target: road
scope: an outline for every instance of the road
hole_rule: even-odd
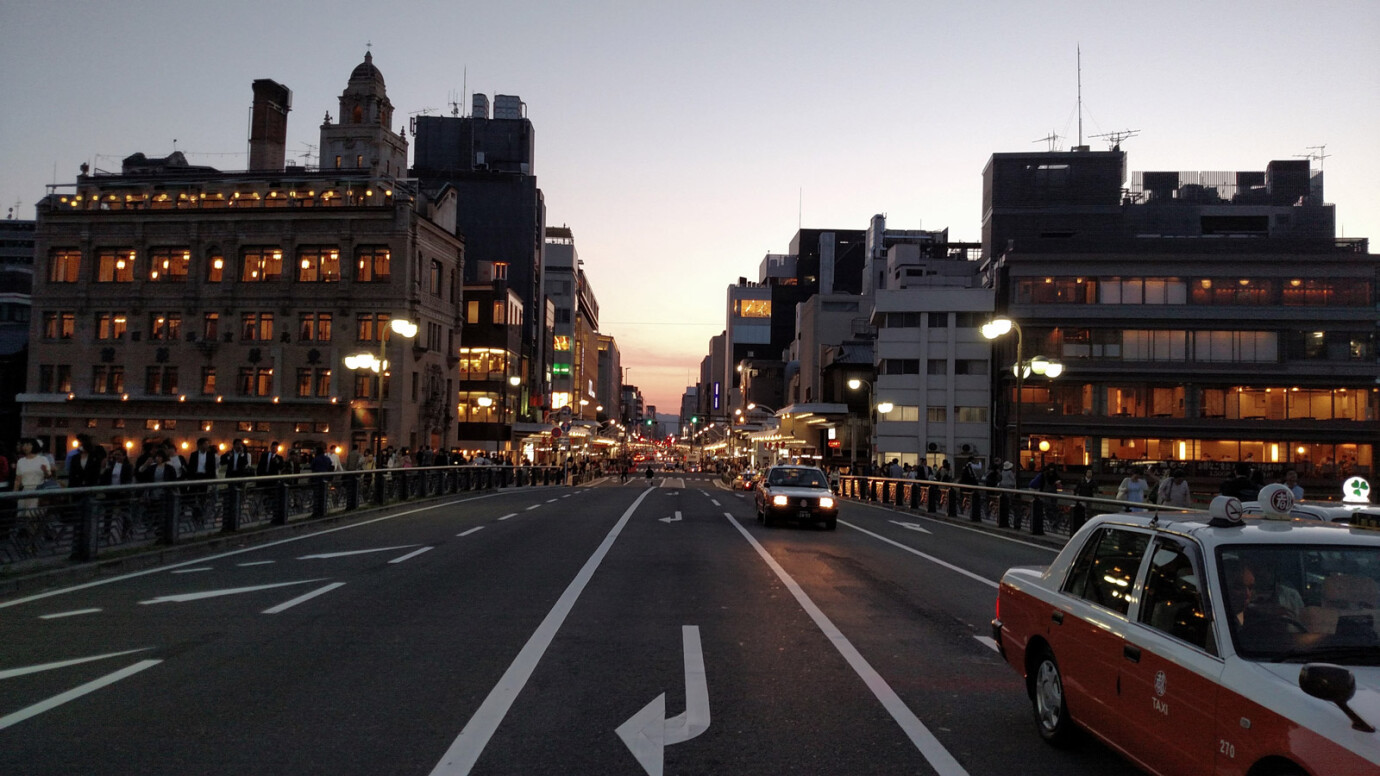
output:
[[[0,602],[0,772],[8,774],[802,774],[1112,774],[1136,771],[1093,741],[1062,751],[1038,740],[1022,683],[985,640],[999,575],[1010,565],[1047,563],[1054,553],[1046,547],[862,504],[844,504],[838,529],[758,526],[747,494],[729,492],[705,474],[589,486],[517,489],[429,504],[280,541]]]

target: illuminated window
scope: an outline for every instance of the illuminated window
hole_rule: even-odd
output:
[[[102,312],[96,314],[96,320],[97,340],[116,340],[124,338],[127,328],[127,317],[125,313],[119,312]]]
[[[479,323],[480,303],[472,300],[466,303],[466,322],[470,324],[475,324]]]
[[[207,341],[214,342],[219,340],[219,313],[204,313],[203,326],[203,339]]]
[[[77,282],[81,256],[80,251],[72,249],[55,249],[50,252],[48,281],[54,283],[73,283]]]
[[[248,312],[241,315],[241,338],[245,341],[269,341],[273,340],[274,312]]]
[[[216,368],[213,366],[206,366],[201,369],[202,376],[201,383],[201,391],[202,395],[212,395],[216,393]]]
[[[321,247],[300,249],[298,253],[298,268],[297,281],[302,282],[336,282],[340,280],[340,271],[339,252],[336,248]]]
[[[99,365],[93,367],[92,390],[93,394],[122,394],[124,390],[124,366],[113,366]]]
[[[264,248],[245,248],[242,254],[242,268],[240,280],[244,282],[254,282],[275,281],[281,279],[282,267],[282,250],[265,246]]]
[[[505,351],[480,348],[461,348],[458,372],[460,380],[504,380],[507,371],[508,355]]]
[[[552,397],[552,410],[558,410],[570,405],[571,401],[571,394],[568,392],[553,392]]]
[[[554,338],[553,348],[557,351],[569,351],[571,348],[571,344],[570,337],[566,335],[556,335]]]
[[[429,287],[429,291],[433,296],[440,297],[442,292],[443,270],[441,262],[434,260],[430,264]]]
[[[150,251],[150,260],[149,281],[187,282],[191,254],[189,250],[184,248],[155,248]]]
[[[44,338],[51,340],[69,340],[74,337],[75,329],[75,312],[69,311],[44,312]]]
[[[212,283],[218,283],[223,282],[225,262],[223,256],[218,252],[214,252],[208,256],[207,282]]]
[[[178,391],[178,371],[176,366],[160,366],[156,365],[147,367],[146,371],[145,394],[150,395],[176,395]]]
[[[316,313],[302,313],[299,318],[299,341],[308,342],[312,341],[329,342],[332,336],[332,330],[333,314],[329,312],[318,312]]]
[[[502,301],[494,301],[492,308],[492,322],[496,325],[501,325],[505,323],[506,313],[506,304]]]
[[[170,313],[150,313],[149,339],[154,340],[178,340],[181,336],[181,314],[176,312]]]
[[[297,397],[330,397],[331,370],[324,368],[298,368],[297,373]]]
[[[39,365],[39,382],[38,389],[40,393],[67,393],[71,391],[71,365]]]
[[[376,342],[383,337],[390,321],[390,316],[386,313],[357,313],[356,339],[360,342]]]
[[[98,269],[97,282],[106,283],[111,282],[126,283],[133,282],[136,253],[132,250],[120,249],[103,249],[98,252]]]
[[[389,282],[391,269],[391,253],[387,247],[365,247],[358,251],[357,271],[356,280],[360,282],[375,282],[384,283]]]
[[[502,262],[493,262],[493,280],[506,280],[508,277],[509,264]]]
[[[273,370],[268,368],[241,367],[239,371],[238,389],[241,396],[269,396],[272,391],[272,380]]]
[[[743,299],[734,301],[735,313],[738,317],[751,318],[771,318],[771,301],[768,299],[763,300],[747,299]]]

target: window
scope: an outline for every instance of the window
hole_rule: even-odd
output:
[[[493,262],[493,280],[506,280],[508,277],[509,264],[502,262]]]
[[[150,395],[176,395],[178,391],[178,378],[177,367],[156,365],[147,367],[146,371],[145,394]]]
[[[502,300],[493,302],[492,311],[492,322],[496,325],[502,325],[506,323],[506,304]]]
[[[150,313],[149,339],[171,341],[181,339],[181,313]]]
[[[943,423],[947,422],[947,408],[942,406],[931,406],[927,408],[927,421],[933,423]]]
[[[894,405],[891,411],[886,413],[880,413],[880,419],[886,421],[913,422],[918,421],[919,417],[919,408],[916,406]]]
[[[269,396],[272,391],[272,380],[273,370],[270,368],[240,367],[239,372],[238,388],[240,396]]]
[[[927,314],[927,320],[929,328],[944,328],[948,327],[949,321],[949,317],[947,312],[932,312]]]
[[[927,362],[927,375],[946,375],[948,371],[946,359],[929,359]]]
[[[911,312],[900,313],[894,312],[886,314],[883,323],[883,328],[919,328],[919,313]]]
[[[48,281],[54,283],[77,283],[81,257],[80,250],[71,249],[52,249],[49,255],[49,268]]]
[[[959,359],[955,361],[955,375],[988,375],[988,361],[985,359]]]
[[[555,311],[554,323],[559,324],[569,324],[571,321],[571,312],[570,308],[558,307]]]
[[[479,323],[480,305],[478,301],[471,300],[466,303],[466,312],[465,319],[466,323],[473,324]]]
[[[919,359],[884,359],[881,364],[882,368],[881,373],[886,375],[919,374]]]
[[[336,282],[340,280],[340,269],[339,252],[336,248],[320,247],[300,249],[298,253],[298,272],[297,281],[302,282]]]
[[[297,397],[330,397],[331,370],[327,368],[298,368],[297,373]]]
[[[121,249],[103,249],[98,252],[98,267],[97,282],[106,283],[112,282],[125,283],[133,282],[134,276],[134,266],[136,255],[133,250]]]
[[[553,349],[556,351],[567,351],[571,350],[571,340],[569,336],[565,335],[555,335],[553,343]]]
[[[377,342],[383,337],[389,324],[390,316],[386,313],[358,313],[357,317],[356,338],[358,342]]]
[[[442,293],[443,269],[441,262],[433,259],[430,264],[429,285],[429,291],[433,296],[440,297]]]
[[[92,392],[96,394],[124,394],[124,366],[113,366],[99,365],[93,367]]]
[[[986,423],[988,419],[988,408],[979,406],[955,406],[956,422],[965,423]]]
[[[749,318],[771,318],[771,299],[739,299],[734,301],[734,314],[740,317]]]
[[[250,312],[241,314],[242,323],[241,332],[243,341],[273,341],[274,313],[270,312]]]
[[[203,339],[210,342],[215,342],[219,340],[219,313],[210,312],[204,314],[203,323]]]
[[[1187,548],[1174,540],[1162,537],[1156,539],[1141,601],[1141,621],[1150,627],[1200,648],[1215,652],[1215,646],[1211,642],[1209,623],[1201,592],[1202,580],[1199,564],[1194,562],[1197,553],[1191,555]]]
[[[225,262],[223,256],[218,251],[211,253],[208,257],[207,278],[207,282],[212,283],[218,283],[223,282]]]
[[[69,340],[74,337],[75,329],[75,311],[51,311],[44,313],[44,338],[50,340]]]
[[[39,365],[39,381],[38,392],[43,393],[71,393],[71,365]]]
[[[990,318],[990,314],[971,312],[960,312],[955,314],[955,325],[959,328],[979,328]]]
[[[1065,591],[1093,603],[1124,615],[1129,610],[1131,589],[1148,542],[1147,534],[1119,529],[1104,528],[1089,538],[1076,559],[1065,584]]]
[[[242,268],[240,280],[244,282],[252,282],[275,281],[281,279],[282,267],[282,251],[276,248],[266,247],[244,249],[242,253]]]
[[[439,350],[442,346],[442,324],[427,322],[427,329],[426,347],[430,350]]]
[[[391,263],[391,253],[387,247],[367,247],[359,249],[356,280],[360,282],[374,282],[385,283],[390,281]]]
[[[480,381],[491,380],[496,381],[505,379],[508,363],[508,354],[502,350],[478,348],[461,348],[459,352],[460,360],[458,365],[459,379],[463,381]]]
[[[330,342],[332,335],[333,314],[329,312],[317,312],[315,313],[302,313],[299,318],[299,341],[306,342],[316,341],[321,342]]]
[[[102,312],[96,314],[96,331],[98,340],[118,340],[123,338],[127,330],[127,315],[121,312]]]
[[[155,248],[150,251],[150,262],[149,281],[187,282],[191,253],[187,248]]]
[[[201,370],[202,379],[201,380],[201,391],[202,395],[214,395],[216,392],[216,368],[213,366],[204,366]]]

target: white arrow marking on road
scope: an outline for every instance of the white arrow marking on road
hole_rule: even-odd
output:
[[[0,680],[51,670],[58,669],[74,665],[126,655],[148,650],[149,648],[137,649],[61,661],[0,671]]]
[[[297,581],[236,588],[164,596],[139,602],[143,605],[167,602],[185,602],[214,597],[254,592],[270,589],[322,581],[324,579],[311,579]]]
[[[903,522],[891,520],[889,522],[905,528],[927,534],[932,534],[932,532],[913,522]]]
[[[659,521],[669,523],[682,520],[682,514],[680,511],[676,511],[673,517],[660,518]]]
[[[298,560],[319,559],[328,559],[356,555],[391,551],[401,549],[407,549],[420,546],[416,544],[409,545],[393,546],[360,550],[329,553],[314,554],[299,557]]]
[[[72,689],[53,697],[0,718],[0,729],[4,729],[70,701],[114,683],[160,663],[163,661],[150,659],[142,661]]]
[[[615,730],[649,776],[662,776],[664,767],[664,747],[690,740],[704,732],[710,725],[710,711],[703,655],[698,626],[682,626],[685,662],[686,712],[668,720],[665,716],[665,692],[660,695]]]

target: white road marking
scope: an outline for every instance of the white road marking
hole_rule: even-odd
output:
[[[686,702],[686,711],[669,720],[665,716],[666,693],[661,694],[621,725],[615,731],[650,776],[662,776],[664,769],[664,747],[693,739],[709,728],[711,716],[703,654],[698,626],[683,626],[684,666]]]
[[[330,584],[309,592],[278,605],[265,610],[261,613],[266,614],[277,614],[296,605],[343,586],[345,582],[339,582]]]
[[[71,611],[44,615],[40,615],[39,619],[55,619],[101,612],[102,608],[89,608],[87,609],[75,610]]]
[[[1044,550],[1056,555],[1061,549],[987,531],[921,514],[917,514],[913,516],[921,520],[926,520],[945,527],[981,534],[992,538],[1033,548]],[[861,502],[848,502],[862,507],[882,510],[895,514],[896,510],[887,507]]]
[[[553,499],[549,499],[544,503],[555,503],[559,500],[554,498]]]
[[[389,564],[397,564],[413,558],[433,549],[433,546],[426,546],[412,552],[391,560],[390,559]]]
[[[511,518],[517,516],[518,513],[510,513],[497,518],[498,521],[503,521]]]
[[[0,729],[4,729],[80,697],[112,684],[162,662],[161,660],[144,660],[55,696],[0,718]]]
[[[0,680],[51,670],[63,668],[70,666],[131,654],[148,650],[150,648],[141,648],[81,658],[70,659],[61,661],[0,671]]]
[[[562,494],[561,498],[568,498],[572,495],[574,495],[572,493],[568,493],[563,495]]]
[[[263,565],[269,565],[277,562],[273,560],[265,560],[261,561],[246,562],[235,564],[240,567],[245,567]]]
[[[720,502],[719,502],[715,499],[711,498],[711,503],[715,506],[717,507],[721,506]]]
[[[167,570],[262,550],[280,545],[314,538],[339,531],[349,530],[422,512],[507,495],[507,490],[484,495],[426,505],[419,507],[333,528],[325,529],[262,544],[230,551],[220,554],[101,579],[64,588],[44,592],[0,603],[0,609],[11,607],[55,596],[162,572]]]
[[[477,526],[477,527],[467,530],[457,535],[457,537],[462,537],[467,536],[482,530],[486,526]],[[502,519],[507,519],[505,518],[499,518]]]
[[[935,771],[942,776],[967,776],[967,772],[913,713],[886,682],[808,596],[800,586],[730,513],[723,514],[752,546],[792,594],[801,606],[877,698]]]
[[[862,528],[846,521],[838,520],[839,524],[843,525],[918,556],[984,584],[994,589],[999,588],[999,583],[942,560],[936,557],[912,548],[888,538]]]
[[[1000,651],[996,641],[990,637],[980,636],[974,636],[975,639],[989,648],[999,653]]]
[[[524,511],[530,511],[538,508],[542,505],[540,504],[534,504],[527,507],[526,507]]]
[[[138,602],[142,605],[154,604],[168,602],[186,602],[216,597],[254,592],[264,590],[323,581],[323,579],[309,579],[296,581],[244,587],[165,596]]]
[[[676,511],[673,517],[660,518],[659,521],[668,523],[668,525],[672,522],[678,521],[682,521],[682,515],[681,511]]]
[[[456,776],[469,773],[528,680],[585,587],[636,509],[651,491],[643,492],[625,512],[582,568],[532,635],[514,660],[431,772],[432,776]]]
[[[912,522],[905,522],[893,520],[889,520],[888,522],[910,530],[932,535],[932,532],[916,523]]]
[[[415,544],[394,546],[350,551],[314,554],[299,557],[298,560],[321,559],[330,559],[349,556],[393,551],[400,549],[406,549],[419,546]]]
[[[184,574],[201,572],[213,570],[213,567],[206,566],[208,567],[199,567],[184,569],[180,569],[171,571],[172,574]]]

